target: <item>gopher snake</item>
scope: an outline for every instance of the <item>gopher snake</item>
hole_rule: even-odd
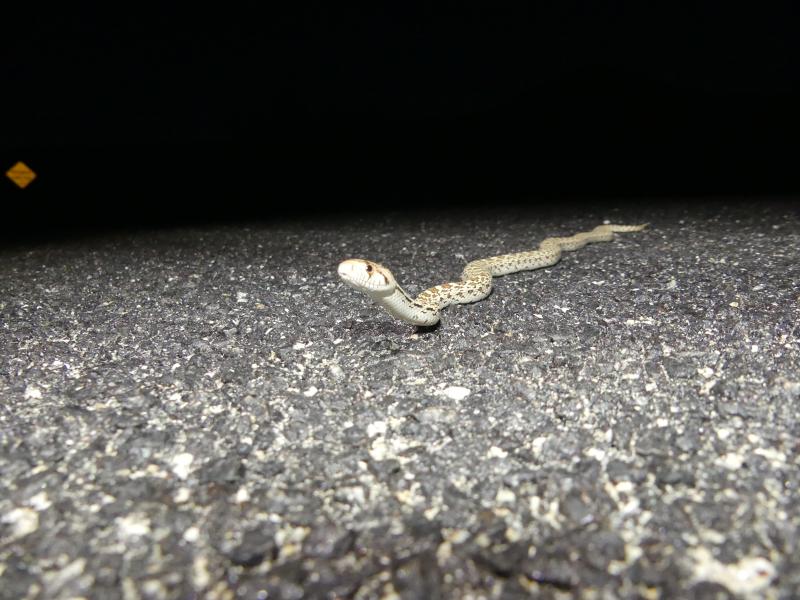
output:
[[[615,232],[634,232],[643,230],[647,225],[622,225],[606,224],[595,227],[592,231],[575,234],[570,237],[550,237],[541,242],[537,250],[502,255],[476,260],[467,264],[462,272],[461,281],[442,284],[425,290],[413,299],[399,286],[389,269],[377,263],[363,259],[347,259],[338,265],[338,275],[350,286],[367,294],[393,316],[409,324],[423,326],[435,325],[440,319],[440,310],[453,304],[464,304],[479,301],[488,296],[492,289],[492,277],[550,266],[560,261],[562,251],[573,251],[593,242],[613,241]]]

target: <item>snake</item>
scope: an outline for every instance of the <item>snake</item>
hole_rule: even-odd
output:
[[[482,300],[490,294],[494,277],[551,266],[560,261],[563,251],[574,251],[590,243],[613,241],[615,233],[636,232],[641,231],[647,227],[647,223],[639,225],[602,224],[587,232],[578,233],[568,237],[550,237],[543,240],[536,250],[500,255],[476,260],[467,263],[462,272],[460,281],[444,283],[425,290],[413,298],[399,285],[390,270],[379,263],[361,258],[350,258],[340,262],[337,269],[339,277],[349,286],[364,293],[394,317],[408,324],[424,327],[439,324],[442,309],[455,304],[467,304]]]

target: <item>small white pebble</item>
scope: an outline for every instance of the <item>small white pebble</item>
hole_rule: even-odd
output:
[[[367,425],[367,433],[369,437],[372,437],[385,434],[387,430],[387,423],[384,421],[376,421]]]
[[[720,440],[724,440],[731,436],[733,432],[731,429],[725,428],[720,428],[716,430],[716,434],[717,436]]]
[[[758,345],[756,344],[755,344],[751,346],[751,352],[754,353],[758,353],[760,349]]]
[[[238,490],[235,496],[235,503],[241,504],[249,501],[251,497],[246,487],[241,486]]]
[[[727,453],[719,458],[716,462],[720,465],[730,470],[738,470],[742,465],[744,461],[744,457],[742,455],[734,453]]]
[[[199,538],[200,532],[198,528],[193,525],[186,530],[182,536],[184,540],[190,543],[196,542]]]
[[[28,504],[32,507],[38,511],[46,510],[48,508],[53,504],[49,499],[46,492],[43,491],[33,496],[28,500]]]
[[[466,398],[472,392],[467,388],[459,386],[447,386],[442,392],[444,395],[453,400],[460,401]]]
[[[389,454],[389,448],[384,437],[378,436],[372,443],[369,450],[369,454],[374,460],[379,461],[385,460]]]
[[[710,367],[707,366],[705,367],[700,368],[697,370],[698,374],[699,374],[705,378],[709,378],[713,376],[714,372]]]
[[[516,500],[516,496],[514,492],[506,488],[502,488],[497,491],[496,498],[496,502],[503,504],[513,504]]]
[[[511,527],[508,527],[505,532],[505,537],[509,542],[513,543],[517,542],[523,538],[523,532],[518,529],[515,529]]]
[[[295,527],[287,525],[275,532],[274,539],[279,546],[283,546],[288,543],[301,543],[310,532],[310,528],[301,526]]]
[[[760,557],[744,557],[735,563],[726,564],[717,560],[706,547],[692,548],[688,552],[689,557],[694,560],[693,571],[693,579],[697,581],[711,581],[719,583],[727,587],[734,595],[748,597],[763,597],[761,593],[775,577],[776,569],[767,559]]]
[[[730,306],[734,308],[738,308],[739,307],[739,303],[734,301],[735,302],[730,302],[729,305]]]
[[[507,457],[508,453],[502,449],[496,446],[491,446],[487,453],[487,458],[503,458]]]
[[[191,469],[191,465],[194,460],[194,456],[189,453],[180,453],[173,457],[171,462],[173,472],[181,479],[185,479],[188,475]]]
[[[118,532],[121,538],[134,538],[144,536],[151,532],[150,520],[142,515],[132,514],[124,517],[120,517],[115,520]]]
[[[606,458],[606,452],[601,449],[592,447],[586,450],[585,454],[589,457],[601,462]]]
[[[181,504],[187,502],[191,496],[191,492],[189,488],[185,487],[180,487],[173,496],[173,499],[176,504]]]
[[[28,385],[25,389],[24,394],[24,398],[29,400],[32,399],[42,399],[42,392],[36,387],[32,385]]]
[[[16,508],[3,515],[0,522],[10,526],[10,536],[11,540],[15,540],[25,536],[37,530],[39,525],[39,517],[37,512],[29,508]]]
[[[542,451],[544,446],[548,439],[548,437],[540,436],[533,439],[531,443],[532,450],[536,454],[540,454]]]
[[[311,397],[315,396],[318,392],[320,390],[314,386],[312,386],[303,392],[303,395],[307,397]]]
[[[237,292],[237,303],[246,303],[248,300],[248,294],[244,292]]]
[[[198,554],[193,560],[191,576],[193,585],[196,590],[201,590],[207,587],[212,582],[212,576],[208,569],[208,558],[204,555]]]
[[[777,468],[787,463],[787,457],[785,453],[776,450],[772,448],[756,448],[753,452],[754,454],[762,456],[768,459],[774,463]]]
[[[86,558],[80,558],[75,560],[58,570],[45,572],[43,577],[45,581],[45,585],[48,590],[53,592],[62,591],[63,588],[79,578],[84,572],[86,565]],[[70,597],[77,598],[79,597],[70,595]]]
[[[149,580],[142,583],[142,590],[147,597],[158,598],[164,598],[167,596],[165,587],[160,581],[156,580]]]
[[[424,511],[423,512],[423,516],[430,521],[436,518],[440,511],[440,509],[438,506],[434,506]]]

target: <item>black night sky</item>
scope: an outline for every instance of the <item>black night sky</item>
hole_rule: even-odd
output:
[[[20,159],[37,171],[38,179],[21,191],[4,177],[0,189],[11,223],[61,227],[243,218],[310,211],[378,208],[398,201],[419,205],[526,203],[542,198],[648,198],[789,195],[799,192],[800,73],[797,8],[776,3],[738,7],[725,3],[543,2],[476,6],[450,2],[421,9],[389,3],[357,8],[328,3],[298,3],[286,6],[251,3],[184,10],[166,4],[155,9],[65,7],[17,17],[18,28],[3,52],[5,118],[0,153],[4,171]]]

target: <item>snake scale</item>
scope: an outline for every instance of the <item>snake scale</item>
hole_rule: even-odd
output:
[[[396,281],[389,269],[375,262],[363,259],[346,259],[338,265],[338,274],[346,284],[366,294],[381,306],[391,315],[409,324],[420,326],[431,326],[439,322],[441,310],[450,305],[472,303],[486,298],[492,290],[492,277],[551,266],[559,261],[563,251],[574,251],[589,243],[613,241],[615,233],[642,231],[648,225],[625,225],[603,224],[588,232],[578,233],[569,237],[550,237],[542,241],[536,250],[502,255],[475,260],[466,265],[461,276],[461,281],[446,283],[432,287],[422,292],[415,299],[408,295]]]

